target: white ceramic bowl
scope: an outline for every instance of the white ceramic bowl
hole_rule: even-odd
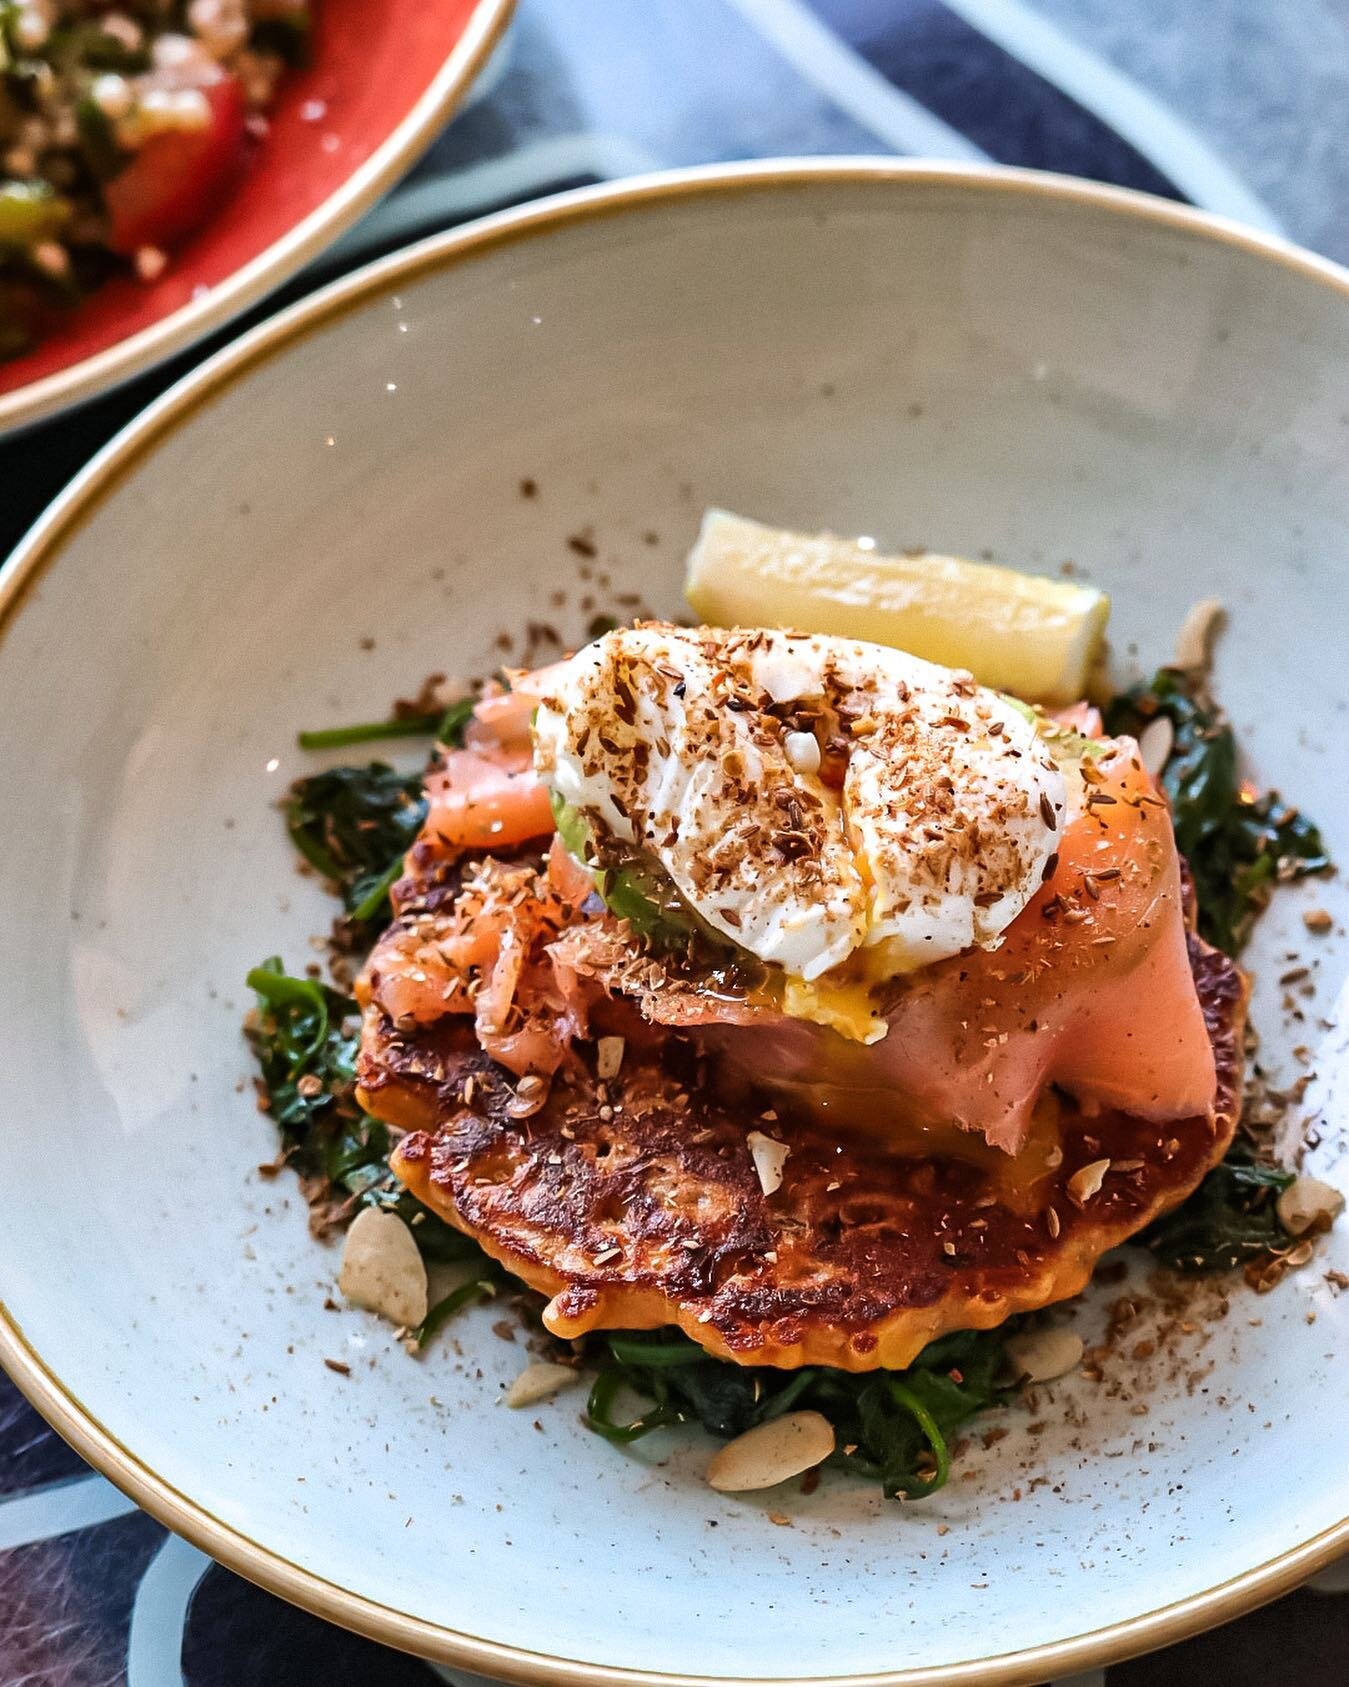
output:
[[[822,163],[683,176],[581,194],[477,225],[375,267],[258,330],[171,392],[104,454],[27,541],[0,584],[5,792],[0,882],[7,960],[0,992],[6,1083],[0,1130],[0,1359],[77,1447],[160,1516],[235,1568],[330,1617],[445,1661],[518,1680],[1029,1681],[1169,1640],[1286,1588],[1349,1544],[1348,1302],[1323,1275],[1349,1266],[1349,1232],[1266,1299],[1234,1287],[1227,1317],[1199,1323],[1177,1375],[1143,1362],[1122,1391],[1076,1378],[1051,1389],[1037,1436],[1022,1409],[934,1503],[905,1509],[833,1477],[812,1497],[719,1498],[699,1480],[707,1443],[645,1442],[623,1456],[579,1427],[576,1395],[525,1414],[492,1403],[522,1360],[477,1311],[418,1364],[362,1313],[323,1310],[335,1257],[310,1241],[296,1188],[255,1175],[274,1145],[242,1084],[244,970],[277,948],[297,967],[331,908],[293,869],[272,800],[306,766],[293,730],[377,713],[431,669],[474,672],[499,661],[493,637],[533,616],[579,631],[588,616],[569,535],[590,529],[613,587],[675,611],[682,556],[703,505],[1055,570],[1068,559],[1114,591],[1120,655],[1156,663],[1195,597],[1220,596],[1233,612],[1217,675],[1258,771],[1317,814],[1348,860],[1344,580],[1349,509],[1349,279],[1328,265],[1168,205],[1052,178],[891,164]],[[1323,1027],[1343,964],[1339,938],[1322,939],[1304,1023],[1284,1030],[1275,981],[1313,903],[1347,910],[1338,880],[1284,892],[1254,948],[1267,1057],[1277,1069],[1290,1041],[1319,1045],[1322,1163],[1334,1166],[1346,1111],[1342,1034]],[[1090,1331],[1113,1290],[1089,1297],[1080,1317]]]

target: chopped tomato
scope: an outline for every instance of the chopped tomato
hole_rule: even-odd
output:
[[[210,107],[210,121],[200,130],[159,133],[146,140],[125,168],[105,185],[104,195],[110,219],[109,246],[127,257],[144,247],[167,248],[182,240],[207,218],[230,185],[242,161],[245,142],[245,101],[241,86],[234,77],[226,75],[201,89]]]

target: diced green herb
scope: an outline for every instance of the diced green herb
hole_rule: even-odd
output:
[[[1291,1239],[1277,1215],[1277,1196],[1294,1182],[1294,1173],[1256,1162],[1241,1146],[1236,1148],[1207,1175],[1196,1191],[1180,1207],[1151,1224],[1137,1239],[1170,1268],[1186,1272],[1230,1270],[1289,1245]]]
[[[126,155],[118,144],[112,120],[91,97],[85,96],[77,103],[75,115],[81,151],[85,161],[93,175],[100,180],[106,180],[117,174],[126,161]]]
[[[312,20],[307,10],[298,8],[288,13],[266,18],[255,24],[250,37],[250,46],[257,51],[274,53],[290,67],[304,67],[311,63],[313,51]]]
[[[1181,670],[1163,669],[1148,684],[1135,687],[1110,703],[1104,719],[1108,733],[1138,735],[1150,721],[1164,715],[1173,724],[1174,744],[1161,778],[1170,800],[1177,843],[1194,876],[1200,934],[1230,955],[1239,952],[1277,883],[1326,869],[1330,863],[1318,827],[1271,792],[1256,796],[1241,788],[1234,735],[1226,716],[1208,699],[1199,680]]]
[[[42,50],[44,56],[59,71],[117,72],[126,75],[140,74],[151,68],[151,51],[144,45],[129,46],[119,35],[106,31],[99,19],[88,20],[63,24],[52,30]]]
[[[34,180],[0,180],[0,248],[24,249],[59,235],[71,215],[72,205],[46,182]]]

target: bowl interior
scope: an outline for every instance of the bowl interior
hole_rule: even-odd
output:
[[[1349,1514],[1349,1304],[1323,1273],[1349,1269],[1349,1231],[1267,1298],[1226,1282],[1199,1294],[1152,1358],[1114,1356],[1101,1383],[1074,1377],[1002,1417],[934,1502],[905,1509],[837,1477],[810,1496],[717,1497],[699,1479],[708,1443],[655,1437],[620,1455],[580,1427],[575,1393],[523,1414],[496,1403],[524,1353],[492,1332],[501,1311],[470,1312],[419,1362],[363,1313],[326,1309],[336,1254],[310,1241],[297,1188],[256,1172],[275,1144],[253,1105],[240,1029],[246,968],[273,951],[298,970],[333,910],[313,880],[296,876],[273,802],[314,760],[295,750],[295,728],[376,716],[433,670],[473,675],[517,655],[531,621],[573,640],[599,609],[678,611],[682,556],[704,505],[1055,571],[1070,563],[1114,592],[1117,667],[1154,666],[1195,598],[1230,606],[1217,677],[1258,773],[1320,817],[1341,859],[1349,855],[1343,593],[1349,489],[1349,300],[1299,268],[1092,196],[927,174],[806,180],[652,199],[405,269],[217,384],[109,481],[16,607],[0,648],[9,794],[0,880],[10,959],[0,984],[8,1082],[0,1114],[0,1184],[23,1194],[0,1229],[0,1290],[10,1318],[63,1386],[138,1459],[241,1536],[330,1584],[448,1631],[427,1645],[470,1664],[453,1633],[594,1665],[789,1679],[952,1666],[1056,1643],[1165,1609],[1298,1548]],[[1347,902],[1337,880],[1283,891],[1253,950],[1264,1056],[1277,1076],[1295,1043],[1318,1050],[1304,1112],[1322,1111],[1320,1160],[1334,1172],[1345,1115],[1341,1033],[1325,1028],[1344,963],[1341,937],[1309,941],[1300,912]],[[1090,1338],[1124,1290],[1097,1288],[1073,1314]],[[1288,997],[1276,977],[1307,964],[1313,995]]]
[[[271,128],[227,202],[175,255],[164,276],[152,284],[118,277],[96,292],[54,333],[24,356],[0,364],[0,396],[66,369],[163,320],[229,278],[291,232],[343,186],[402,124],[426,93],[478,9],[479,0],[440,0],[433,6],[414,0],[387,0],[374,10],[360,0],[325,0],[319,11],[312,65],[283,77],[270,118]]]

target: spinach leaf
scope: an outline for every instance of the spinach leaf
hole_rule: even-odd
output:
[[[1003,1344],[1008,1328],[996,1331],[962,1332],[931,1344],[906,1371],[853,1374],[829,1367],[806,1367],[790,1372],[771,1367],[744,1367],[712,1358],[678,1330],[613,1334],[605,1336],[587,1413],[589,1426],[612,1441],[625,1443],[666,1425],[696,1421],[719,1438],[730,1438],[795,1408],[819,1410],[834,1425],[838,1447],[830,1462],[879,1481],[888,1496],[924,1497],[945,1484],[949,1471],[949,1439],[965,1421],[1005,1399]],[[624,1387],[655,1402],[653,1407],[626,1423],[614,1417],[615,1400]]]
[[[297,734],[298,747],[308,750],[326,750],[397,737],[434,736],[439,743],[452,747],[462,746],[464,733],[475,706],[475,698],[467,695],[439,713],[423,714],[413,712],[397,713],[389,720],[359,723],[340,727],[302,731]]]
[[[336,886],[356,935],[372,936],[390,917],[388,892],[402,874],[403,861],[427,813],[423,772],[401,773],[381,761],[359,766],[340,766],[294,782],[285,809],[289,834],[298,852]],[[392,736],[435,736],[439,745],[460,746],[475,703],[467,696],[437,716],[401,715],[392,720],[298,734],[302,747],[324,749]]]
[[[504,1269],[479,1250],[479,1267],[469,1278],[430,1307],[421,1324],[409,1332],[412,1341],[418,1349],[423,1348],[437,1331],[457,1313],[483,1296],[494,1293],[498,1283],[506,1281]]]
[[[1245,1149],[1237,1147],[1209,1172],[1194,1194],[1172,1212],[1155,1221],[1137,1239],[1170,1268],[1185,1272],[1229,1270],[1287,1246],[1291,1239],[1278,1218],[1277,1196],[1294,1181],[1294,1173],[1255,1161]]]
[[[151,69],[152,55],[145,45],[129,46],[118,36],[107,30],[97,18],[60,25],[51,31],[42,50],[43,57],[49,60],[60,73],[70,76],[79,71],[107,71],[130,75],[143,73]]]
[[[387,920],[387,892],[400,874],[404,856],[420,829],[427,810],[422,773],[402,774],[382,762],[335,768],[294,782],[285,809],[288,831],[296,849],[337,887],[349,916],[363,924]]]
[[[357,1040],[353,1026],[358,1004],[315,980],[285,975],[280,957],[272,957],[248,973],[247,983],[258,995],[257,1016],[247,1033],[259,1066],[271,1116],[280,1129],[287,1146],[300,1151],[303,1171],[326,1171],[319,1156],[315,1158],[311,1136],[320,1120],[336,1122],[350,1093],[353,1105]]]
[[[281,1132],[289,1161],[302,1176],[342,1197],[355,1197],[352,1209],[369,1204],[395,1211],[408,1223],[423,1255],[431,1262],[455,1262],[482,1257],[478,1245],[444,1222],[398,1185],[387,1165],[394,1138],[388,1127],[361,1109],[355,1095],[357,1002],[312,979],[286,975],[277,956],[249,972],[246,983],[258,994],[257,1014],[248,1024],[247,1035],[258,1063],[269,1114]]]
[[[1171,722],[1175,741],[1160,778],[1171,802],[1176,841],[1194,876],[1200,934],[1230,955],[1239,952],[1276,884],[1326,869],[1330,862],[1317,826],[1272,793],[1256,794],[1241,784],[1231,723],[1205,693],[1201,678],[1177,669],[1161,669],[1152,680],[1114,699],[1105,712],[1108,733],[1138,735],[1149,722],[1163,716]]]

